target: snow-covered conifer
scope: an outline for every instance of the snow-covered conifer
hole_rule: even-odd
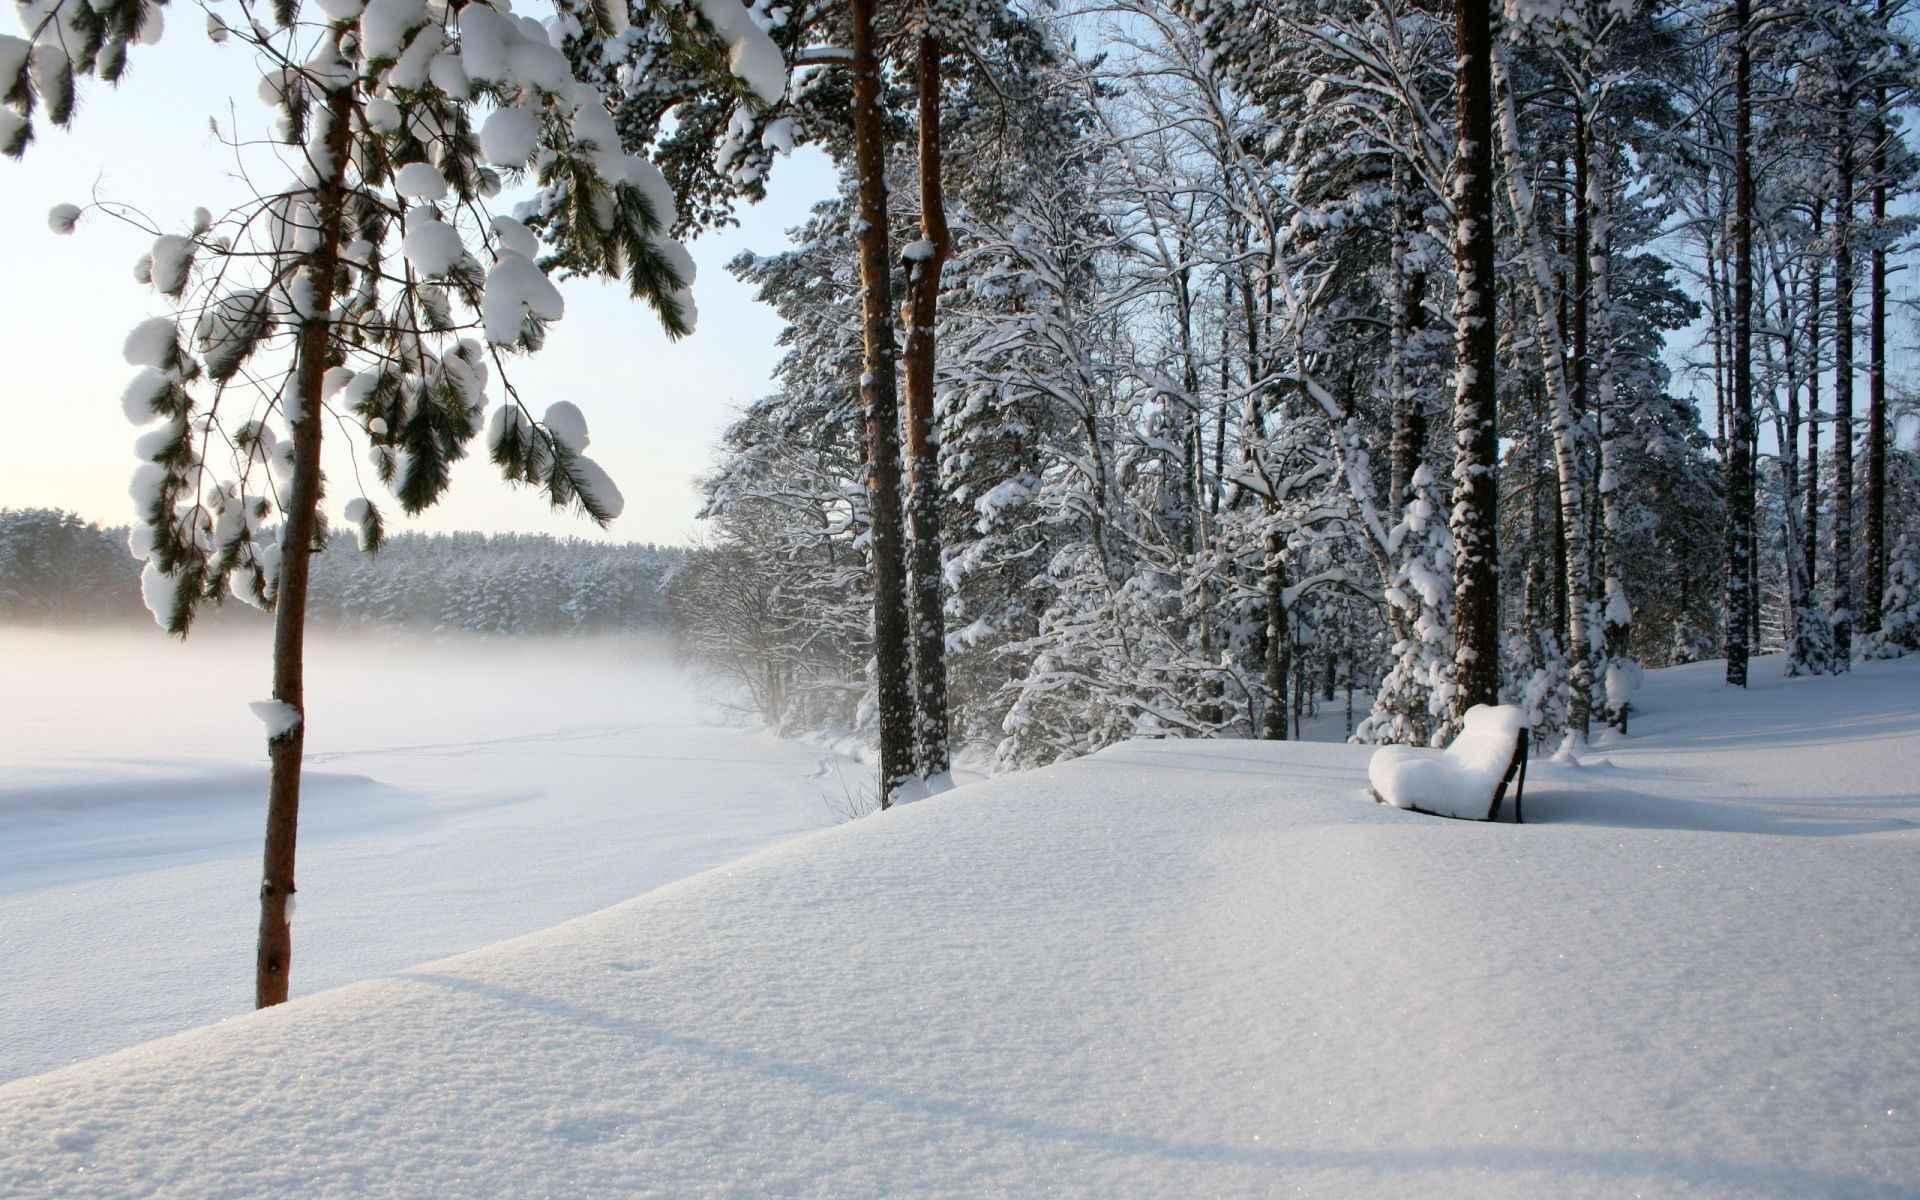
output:
[[[1863,654],[1870,658],[1894,658],[1920,652],[1920,540],[1909,534],[1900,538],[1892,554],[1887,574],[1887,585],[1881,607],[1881,628],[1863,640]]]
[[[229,32],[264,64],[259,93],[278,115],[273,137],[293,178],[219,218],[204,209],[179,228],[158,227],[136,274],[176,307],[176,317],[147,320],[126,339],[125,358],[139,371],[121,401],[140,434],[133,493],[140,522],[131,538],[149,608],[170,632],[185,633],[199,605],[232,595],[276,610],[275,683],[269,746],[274,764],[256,996],[263,1006],[285,999],[291,942],[284,911],[293,889],[293,834],[304,726],[301,653],[312,553],[324,543],[322,429],[337,420],[365,455],[367,471],[408,514],[430,506],[448,486],[450,469],[480,433],[501,473],[603,523],[620,514],[622,496],[588,455],[586,422],[570,402],[531,410],[502,375],[509,355],[537,350],[565,308],[526,220],[542,219],[565,240],[574,263],[624,278],[674,335],[691,328],[683,251],[668,239],[650,165],[619,150],[598,95],[577,85],[544,25],[480,1],[452,7],[415,0],[369,0],[305,11],[290,5]],[[382,508],[363,483],[341,511],[364,548],[380,543]],[[492,208],[505,182],[538,184],[532,198],[508,212]]]
[[[1410,483],[1415,493],[1391,534],[1399,565],[1385,592],[1387,600],[1398,612],[1406,635],[1389,650],[1390,664],[1370,714],[1355,732],[1354,740],[1365,743],[1444,745],[1451,737],[1455,712],[1453,595],[1454,549],[1449,525],[1441,518],[1438,488],[1431,471],[1423,465]]]

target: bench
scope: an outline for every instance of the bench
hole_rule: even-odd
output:
[[[1524,711],[1517,707],[1480,705],[1467,710],[1461,734],[1444,751],[1389,744],[1375,752],[1368,769],[1375,801],[1426,814],[1459,819],[1497,821],[1509,783],[1515,783],[1513,801],[1514,822],[1522,823],[1521,807],[1529,748],[1529,730]]]

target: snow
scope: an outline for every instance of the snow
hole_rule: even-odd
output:
[[[142,571],[140,582],[143,602],[158,624],[164,628],[170,624],[184,581],[179,577],[164,571],[152,561],[148,561]]]
[[[296,998],[548,927],[824,824],[858,767],[825,752],[710,723],[710,707],[677,671],[633,642],[355,640],[309,633],[306,747],[299,857],[303,926],[295,935],[292,987]],[[90,636],[0,627],[0,676],[23,683],[0,690],[0,1008],[0,1082],[38,1073],[248,1011],[266,782],[264,728],[246,709],[269,672],[270,632],[263,621],[243,635],[203,625],[182,645],[152,630]],[[0,1195],[19,1194],[10,1155],[23,1147],[0,1118]],[[101,986],[101,963],[112,962],[112,987]]]
[[[1476,705],[1465,713],[1462,731],[1444,751],[1404,745],[1384,745],[1373,754],[1367,769],[1374,795],[1386,804],[1448,817],[1486,819],[1495,789],[1513,761],[1518,733],[1529,725],[1526,710],[1514,705]]]
[[[400,167],[395,176],[395,187],[399,194],[405,197],[434,201],[444,199],[448,193],[448,186],[445,178],[438,168],[427,162],[413,162]]]
[[[443,276],[453,270],[465,255],[465,249],[458,230],[448,222],[428,220],[412,224],[403,239],[402,248],[405,258],[416,272],[427,277]]]
[[[761,142],[763,147],[783,155],[792,153],[796,137],[794,121],[790,118],[783,117],[768,123],[762,135]]]
[[[144,426],[160,416],[153,404],[167,393],[172,381],[167,374],[152,367],[145,367],[131,379],[123,392],[121,401],[124,413],[131,424]]]
[[[69,235],[73,233],[83,211],[79,206],[68,203],[61,203],[53,206],[49,211],[47,220],[50,230],[59,235]],[[0,78],[6,78],[4,71],[0,71]]]
[[[527,257],[502,246],[495,265],[488,274],[483,302],[483,319],[488,342],[500,345],[511,345],[519,341],[525,319],[529,314],[547,320],[557,320],[564,315],[564,302],[559,292],[545,274]]]
[[[569,98],[573,91],[573,78],[565,56],[545,42],[523,41],[506,46],[507,76],[524,88],[532,88],[557,97]]]
[[[162,235],[155,240],[150,255],[150,280],[155,290],[167,295],[177,295],[184,289],[193,261],[194,245],[191,239],[182,235]]]
[[[762,102],[768,105],[777,104],[785,94],[787,86],[786,68],[777,46],[768,34],[758,26],[740,0],[698,0],[700,10],[728,44],[730,70],[750,88]]]
[[[12,35],[0,34],[0,79],[6,80],[10,90],[14,81],[26,67],[32,50],[32,43],[25,39]]]
[[[266,737],[270,739],[280,737],[297,727],[301,721],[301,714],[293,705],[277,700],[249,702],[248,708],[265,727]]]
[[[571,464],[570,470],[583,501],[610,520],[618,518],[624,510],[624,497],[611,477],[597,462],[585,457],[576,457]]]
[[[1364,746],[1154,741],[957,790],[785,845],[533,936],[364,982],[0,1088],[0,1174],[24,1195],[673,1195],[1257,1195],[1477,1197],[1897,1197],[1920,1175],[1919,898],[1918,663],[1863,666],[1853,677],[1786,680],[1761,670],[1751,693],[1723,688],[1714,663],[1651,675],[1634,738],[1602,743],[1583,769],[1538,764],[1527,827],[1437,821],[1368,802]],[[531,873],[586,874],[509,838],[497,867],[470,877],[463,919],[498,920]],[[307,866],[299,939],[342,933],[325,867]],[[427,769],[510,761],[516,749],[466,732],[462,751],[420,747]],[[396,874],[436,869],[402,822],[388,834]],[[546,736],[521,748],[554,765],[612,745]],[[322,754],[317,794],[350,809],[357,784]],[[632,791],[631,760],[604,765]],[[101,921],[145,917],[119,902]],[[81,905],[49,886],[50,910]]]
[[[511,168],[524,167],[533,154],[537,141],[538,123],[534,114],[519,108],[501,108],[490,114],[481,127],[479,141],[483,158],[494,165]]]
[[[549,406],[542,417],[542,423],[557,443],[567,450],[577,454],[585,450],[590,443],[587,424],[584,415],[576,405],[567,401],[559,401]]]
[[[538,239],[528,227],[514,218],[505,216],[496,216],[491,219],[491,228],[503,248],[529,259],[535,258],[539,252]]]
[[[639,191],[650,207],[654,217],[663,230],[671,229],[678,221],[677,203],[671,186],[657,166],[644,157],[636,156],[629,159],[627,182]]]
[[[369,0],[359,20],[362,38],[361,53],[367,60],[391,60],[398,56],[404,43],[405,35],[429,21],[424,0]]]

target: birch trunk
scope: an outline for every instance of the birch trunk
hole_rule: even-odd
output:
[[[1525,171],[1524,151],[1520,145],[1516,103],[1506,75],[1504,56],[1496,47],[1493,57],[1495,81],[1499,96],[1499,125],[1507,160],[1506,178],[1515,221],[1529,262],[1527,281],[1534,303],[1538,341],[1549,403],[1562,527],[1565,535],[1568,599],[1565,630],[1570,669],[1569,735],[1583,742],[1588,738],[1594,677],[1589,622],[1592,577],[1580,417],[1574,412],[1564,348],[1565,342],[1555,303],[1551,261],[1534,215],[1532,190]]]

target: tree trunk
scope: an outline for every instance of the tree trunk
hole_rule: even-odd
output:
[[[1558,483],[1560,527],[1564,536],[1567,594],[1564,631],[1570,670],[1568,733],[1583,743],[1589,735],[1594,673],[1590,630],[1592,565],[1590,559],[1590,529],[1586,501],[1586,475],[1580,417],[1574,407],[1566,358],[1564,329],[1554,302],[1554,280],[1548,254],[1533,211],[1533,200],[1518,128],[1517,104],[1497,50],[1494,59],[1496,85],[1501,89],[1500,127],[1508,160],[1506,176],[1516,224],[1526,248],[1543,374],[1551,404],[1551,426]]]
[[[1888,559],[1885,526],[1886,449],[1887,438],[1885,384],[1886,360],[1887,259],[1884,241],[1888,194],[1886,182],[1888,129],[1885,118],[1888,106],[1887,88],[1875,88],[1875,119],[1872,129],[1872,213],[1874,240],[1870,269],[1869,354],[1869,398],[1865,541],[1866,577],[1861,628],[1876,633],[1881,628]],[[1888,0],[1879,0],[1875,11],[1883,27],[1888,19]]]
[[[1621,423],[1618,418],[1611,288],[1612,197],[1607,154],[1589,125],[1588,147],[1591,158],[1586,175],[1589,220],[1588,267],[1592,321],[1589,373],[1597,379],[1596,404],[1600,436],[1600,476],[1596,487],[1600,514],[1597,554],[1604,564],[1603,625],[1608,666],[1631,660],[1632,620],[1623,574],[1618,565],[1618,543],[1622,522],[1619,510],[1619,438]],[[1616,710],[1602,677],[1600,691],[1607,708],[1607,720],[1624,729],[1626,718],[1624,701]]]
[[[1285,581],[1282,563],[1284,540],[1279,534],[1269,534],[1266,541],[1267,561],[1264,573],[1267,613],[1265,657],[1265,678],[1269,702],[1264,717],[1263,737],[1267,740],[1288,740],[1290,630],[1285,599]]]
[[[291,957],[290,905],[294,894],[298,818],[305,729],[304,692],[304,639],[310,563],[317,531],[317,511],[322,492],[321,458],[324,375],[335,359],[330,318],[338,277],[338,253],[343,242],[352,96],[351,87],[328,93],[326,141],[332,168],[313,190],[319,243],[305,267],[315,315],[298,332],[291,398],[299,410],[288,414],[293,446],[293,469],[280,532],[281,555],[274,593],[273,699],[293,714],[268,740],[270,767],[256,959],[256,1008],[283,1003],[289,996]]]
[[[890,808],[894,792],[913,772],[914,712],[910,676],[910,634],[906,604],[896,347],[892,323],[888,202],[885,177],[885,145],[879,110],[879,74],[873,22],[874,0],[851,0],[853,97],[852,114],[855,147],[864,356],[860,387],[868,455],[867,480],[880,769],[880,807]]]
[[[1456,546],[1455,601],[1457,720],[1473,705],[1497,703],[1500,670],[1499,633],[1496,352],[1492,137],[1492,15],[1489,0],[1461,0],[1456,9],[1458,126],[1452,184],[1455,271],[1458,280],[1454,425],[1456,448],[1452,531]]]
[[[1835,341],[1834,354],[1835,400],[1833,452],[1835,472],[1833,538],[1834,671],[1844,673],[1850,666],[1854,600],[1853,577],[1853,402],[1854,341],[1853,318],[1855,285],[1853,257],[1854,175],[1853,149],[1850,140],[1844,142],[1838,166],[1835,272]]]
[[[1807,573],[1806,604],[1819,607],[1819,535],[1820,529],[1819,424],[1820,418],[1821,326],[1823,303],[1821,271],[1815,269],[1809,272],[1809,351],[1806,455],[1804,469],[1805,515],[1802,532]],[[1821,205],[1817,202],[1812,209],[1812,233],[1817,242],[1822,231]]]
[[[1810,623],[1808,562],[1802,555],[1804,543],[1800,533],[1799,454],[1801,365],[1800,348],[1794,334],[1792,285],[1777,265],[1773,273],[1779,298],[1782,338],[1781,370],[1786,403],[1783,423],[1776,417],[1776,440],[1779,446],[1782,505],[1781,519],[1783,574],[1787,590],[1786,636],[1789,677],[1824,669],[1824,661],[1815,662],[1817,648],[1813,643],[1814,632]]]
[[[1736,64],[1735,95],[1736,187],[1734,221],[1732,389],[1731,421],[1727,430],[1725,676],[1730,685],[1746,687],[1749,655],[1749,580],[1753,549],[1754,499],[1753,467],[1750,452],[1753,419],[1751,364],[1753,174],[1751,156],[1751,70],[1749,46],[1750,0],[1736,0]]]
[[[907,264],[909,296],[904,360],[913,618],[913,660],[916,716],[915,735],[917,769],[924,778],[942,774],[950,768],[949,727],[942,576],[941,501],[935,411],[936,322],[942,271],[951,247],[942,192],[940,112],[941,94],[941,48],[938,38],[924,33],[918,41],[919,177],[922,234],[929,249]]]

